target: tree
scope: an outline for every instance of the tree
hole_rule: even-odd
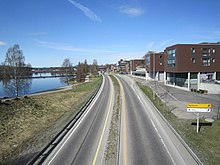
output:
[[[63,70],[62,68],[62,74],[66,75],[64,76],[66,77],[62,78],[62,82],[63,81],[68,85],[69,85],[69,81],[70,77],[73,73],[73,67],[71,61],[70,63],[70,59],[66,58],[67,59],[64,59],[62,66]]]
[[[93,63],[91,67],[91,73],[95,76],[96,76],[98,72],[97,67],[97,60],[95,59],[94,58]]]
[[[85,58],[84,65],[84,72],[86,75],[89,71],[89,67],[87,63],[87,60]]]
[[[30,80],[24,78],[32,74],[30,63],[28,67],[25,64],[25,58],[23,55],[23,53],[18,44],[15,44],[15,45],[9,48],[6,54],[4,65],[5,81],[4,85],[5,89],[5,91],[11,95],[19,96],[19,95],[22,90],[25,94],[27,91],[27,87],[30,87]]]
[[[86,76],[85,72],[84,71],[84,64],[83,64],[79,62],[77,68],[77,81],[80,82],[84,81]]]

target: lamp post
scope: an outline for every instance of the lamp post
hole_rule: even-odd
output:
[[[154,61],[153,66],[153,70],[154,82],[154,86],[153,97],[154,101],[156,97],[156,61],[155,52],[153,52],[153,61]]]

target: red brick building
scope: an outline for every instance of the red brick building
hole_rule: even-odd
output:
[[[135,71],[139,68],[145,68],[146,60],[144,59],[132,59],[134,60],[130,60],[130,71]]]
[[[212,81],[220,79],[220,43],[202,43],[200,44],[177,44],[166,48],[164,52],[164,63],[165,83],[170,84],[175,86],[184,87],[189,90],[193,88],[197,89],[201,88],[201,81]]]
[[[150,80],[150,79],[154,79],[158,81],[163,81],[164,79],[164,53],[162,52],[158,53],[152,52],[154,51],[150,51],[145,55],[146,63],[146,78]]]

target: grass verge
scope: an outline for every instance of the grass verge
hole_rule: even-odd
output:
[[[196,126],[193,124],[196,123],[196,120],[185,120],[176,118],[176,116],[172,113],[171,112],[168,107],[166,107],[162,101],[157,97],[153,100],[153,91],[147,86],[142,85],[141,83],[137,83],[140,88],[148,97],[162,114],[175,129],[185,141],[189,146],[196,154],[204,164],[211,165],[215,165],[219,164],[220,160],[220,139],[219,141],[220,133],[220,121],[216,120],[211,126],[201,126],[200,131],[197,135],[196,130]],[[206,123],[203,118],[202,120],[201,118],[200,123]]]
[[[114,104],[112,118],[109,133],[108,139],[107,146],[105,153],[105,163],[103,164],[109,165],[116,164],[118,155],[118,151],[119,131],[120,127],[119,129],[120,114],[119,110],[120,102],[120,87],[118,82],[116,78],[112,75],[110,75],[111,78],[113,82],[115,93],[115,99]]]
[[[10,163],[14,164],[24,164],[40,151],[41,151],[59,131],[63,129],[65,125],[69,122],[85,103],[89,99],[99,86],[101,82],[101,78],[94,78],[88,83],[84,83],[73,87],[72,90],[60,92],[29,97],[16,100],[11,100],[0,104],[0,164]]]

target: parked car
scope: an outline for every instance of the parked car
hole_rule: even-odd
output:
[[[215,84],[220,84],[220,80],[215,80]]]

